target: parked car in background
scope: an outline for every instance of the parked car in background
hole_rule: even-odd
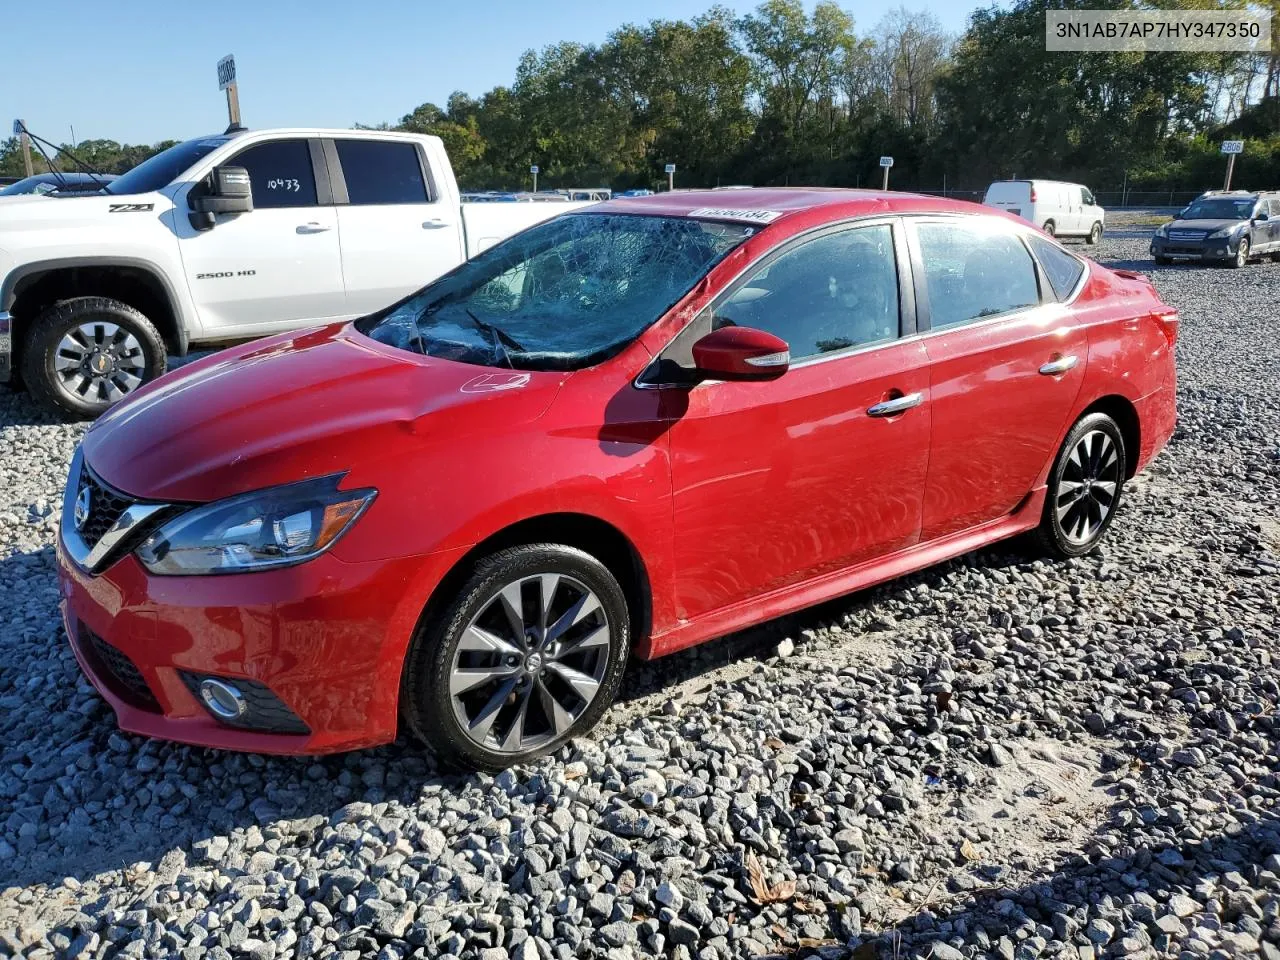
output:
[[[993,182],[987,189],[983,203],[1022,218],[1039,227],[1048,235],[1062,237],[1084,237],[1089,244],[1096,245],[1102,238],[1105,225],[1105,211],[1096,202],[1090,190],[1082,185],[1048,180],[1010,180]]]
[[[182,355],[190,345],[253,338],[288,329],[359,316],[380,309],[517,231],[574,207],[563,198],[557,204],[462,204],[448,157],[439,138],[395,132],[311,129],[242,131],[193,139],[154,156],[108,185],[105,193],[57,200],[15,197],[0,203],[0,382],[20,366],[25,385],[40,402],[76,416],[92,417],[166,370],[166,351]]]
[[[588,202],[601,202],[612,198],[612,189],[605,187],[595,188],[567,188],[556,191],[570,200]]]
[[[1182,209],[1174,220],[1159,227],[1153,237],[1149,250],[1157,264],[1169,264],[1175,260],[1214,261],[1238,268],[1254,257],[1280,254],[1280,193],[1237,191],[1210,191]]]
[[[106,184],[118,178],[114,175],[100,174],[91,174],[79,172],[37,174],[17,181],[0,189],[0,197],[17,196],[35,194],[56,194],[62,197],[88,193],[99,193]]]
[[[221,748],[314,754],[392,741],[402,722],[449,760],[493,770],[553,750],[591,727],[613,700],[629,657],[654,658],[1029,531],[1056,558],[1085,555],[1108,533],[1126,481],[1153,459],[1175,429],[1174,346],[1179,320],[1144,277],[1086,261],[1016,219],[961,201],[869,191],[759,189],[735,193],[686,191],[613,201],[549,220],[494,246],[410,296],[364,318],[235,348],[197,361],[140,390],[90,428],[71,464],[57,550],[66,627],[78,661],[129,731]]]
[[[654,191],[648,189],[634,188],[633,189],[623,190],[618,196],[623,198],[628,197],[650,196],[653,195]]]

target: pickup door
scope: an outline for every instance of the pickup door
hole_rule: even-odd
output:
[[[385,307],[457,266],[465,257],[461,211],[455,201],[434,188],[425,151],[415,141],[336,138],[323,144],[334,193],[346,294],[347,314],[363,315]]]

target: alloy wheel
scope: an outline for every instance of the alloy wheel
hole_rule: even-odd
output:
[[[1116,504],[1120,483],[1120,462],[1114,440],[1104,431],[1094,430],[1082,435],[1065,462],[1057,487],[1055,510],[1059,526],[1066,539],[1077,546],[1087,543],[1097,536]]]
[[[597,595],[582,582],[568,575],[545,573],[514,580],[495,592],[472,618],[457,643],[449,675],[449,692],[455,719],[466,736],[481,748],[503,754],[518,754],[537,749],[563,737],[597,697],[608,666],[612,634],[608,616]]]
[[[1236,266],[1243,267],[1247,264],[1250,246],[1248,238],[1241,238],[1236,257]]]
[[[120,325],[104,321],[89,321],[72,328],[60,340],[54,356],[54,364],[59,388],[73,399],[116,402],[141,385],[147,364],[143,349],[136,336]]]

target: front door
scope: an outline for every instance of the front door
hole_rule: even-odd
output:
[[[347,316],[335,208],[319,201],[310,145],[306,139],[272,140],[249,146],[225,163],[247,168],[251,179],[254,209],[246,214],[219,215],[212,229],[196,230],[180,210],[174,214],[184,268],[205,338],[251,336],[312,322]]]
[[[1088,352],[1087,337],[1045,279],[1045,296],[1040,293],[1040,273],[1018,231],[1001,224],[968,218],[913,221],[912,229],[925,275],[927,309],[922,305],[921,322],[929,327],[923,339],[929,358],[933,429],[921,538],[930,541],[1008,515],[1021,503],[1056,450],[1082,384]]]
[[[902,340],[903,317],[912,324],[913,302],[900,273],[898,251],[906,252],[900,224],[885,222],[832,230],[791,244],[749,273],[674,342],[663,358],[686,364],[691,342],[711,328],[731,324],[767,330],[789,342],[794,367],[772,382],[705,382],[683,392],[674,388],[671,437],[678,616],[688,619],[913,545],[918,537],[930,428],[927,358],[919,340]]]
[[[325,145],[330,164],[342,173],[333,177],[348,309],[354,315],[364,315],[391,304],[457,266],[463,259],[461,209],[430,195],[426,173],[426,157],[417,144],[404,141],[351,138],[337,138]]]

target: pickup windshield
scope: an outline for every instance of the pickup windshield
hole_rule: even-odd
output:
[[[1181,214],[1179,219],[1189,220],[1204,219],[1211,220],[1230,219],[1241,220],[1248,219],[1252,214],[1255,203],[1254,198],[1234,199],[1219,198],[1193,202]]]
[[[487,250],[405,300],[357,322],[357,329],[374,339],[397,348],[474,364],[541,370],[572,370],[598,363],[619,351],[683,297],[710,269],[755,231],[753,227],[679,217],[588,213],[564,215],[531,228]]]
[[[152,192],[162,188],[170,183],[204,156],[226,143],[231,138],[224,136],[210,136],[177,144],[139,164],[107,185],[106,192],[115,195],[130,195]]]

